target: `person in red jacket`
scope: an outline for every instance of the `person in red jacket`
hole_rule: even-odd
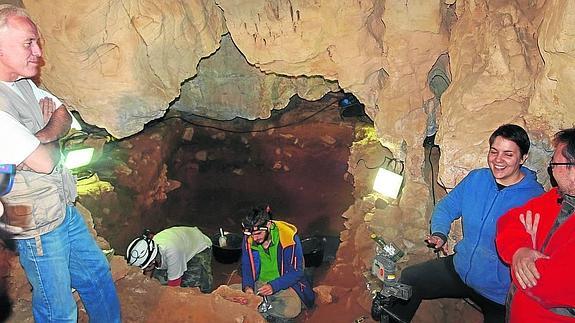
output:
[[[499,219],[497,226],[496,244],[499,253],[504,262],[510,265],[513,283],[508,294],[507,305],[509,313],[508,317],[510,322],[575,322],[575,276],[573,272],[575,265],[575,183],[575,127],[556,133],[553,143],[555,150],[549,168],[558,186],[544,194],[529,201],[523,206],[511,210]]]

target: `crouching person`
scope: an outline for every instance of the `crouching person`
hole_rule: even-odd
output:
[[[242,247],[242,290],[247,293],[252,293],[266,297],[271,307],[262,314],[267,320],[280,319],[289,319],[297,317],[303,308],[311,308],[314,303],[315,297],[311,284],[304,275],[304,262],[302,246],[295,226],[282,221],[272,221],[269,206],[253,208],[242,221],[244,237]]]
[[[204,293],[210,293],[213,288],[213,279],[211,267],[212,252],[211,247],[211,240],[196,227],[181,227],[168,228],[158,233],[154,234],[148,230],[141,236],[133,240],[127,248],[126,258],[129,265],[136,266],[144,270],[144,274],[148,274],[157,279],[164,285],[186,287],[198,287]]]

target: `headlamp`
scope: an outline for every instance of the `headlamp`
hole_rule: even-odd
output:
[[[261,226],[257,227],[249,228],[244,228],[243,233],[243,234],[247,236],[251,236],[254,232],[259,231],[266,231],[269,229],[265,226]]]

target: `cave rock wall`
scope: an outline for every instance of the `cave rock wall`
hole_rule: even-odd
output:
[[[74,1],[70,0],[36,1],[24,0],[24,5],[39,26],[45,42],[43,47],[46,64],[42,70],[41,83],[59,97],[72,108],[78,110],[86,122],[103,127],[117,137],[125,137],[141,130],[144,124],[163,115],[170,102],[179,95],[181,81],[195,75],[198,61],[219,49],[220,38],[226,31],[221,10],[212,1],[202,0],[158,2],[145,0],[125,1]]]
[[[258,118],[266,119],[270,117],[272,110],[284,108],[288,104],[291,97],[297,94],[301,98],[312,101],[318,100],[330,91],[337,91],[338,87],[337,82],[327,81],[321,77],[298,77],[284,76],[273,73],[267,74],[263,73],[257,68],[249,64],[235,45],[228,34],[222,38],[220,49],[210,57],[202,60],[199,65],[197,76],[187,81],[182,85],[181,96],[173,105],[175,109],[219,120],[229,120],[239,117],[251,120]]]
[[[514,122],[526,126],[539,149],[534,168],[548,155],[550,134],[562,127],[570,126],[574,112],[569,109],[573,70],[571,3],[557,0],[518,1],[489,0],[429,1],[425,0],[395,1],[302,1],[189,0],[161,4],[145,0],[114,2],[35,1],[25,0],[23,4],[38,23],[45,41],[44,49],[46,61],[41,77],[42,84],[79,112],[87,122],[105,127],[115,136],[122,137],[139,132],[144,124],[163,115],[169,104],[181,96],[182,105],[195,103],[195,112],[230,119],[235,113],[249,118],[268,117],[268,110],[280,108],[291,93],[314,98],[335,86],[322,80],[336,81],[343,90],[354,93],[366,106],[366,110],[375,123],[379,139],[399,158],[406,160],[408,176],[420,182],[421,148],[427,120],[424,106],[433,95],[428,83],[430,69],[441,55],[448,53],[453,80],[441,99],[438,142],[447,153],[442,156],[441,179],[450,188],[471,169],[483,165],[487,135],[501,123]],[[256,68],[240,76],[257,84],[257,93],[240,89],[230,95],[245,108],[234,110],[232,103],[211,109],[200,101],[218,90],[199,90],[198,82],[194,82],[200,60],[213,54],[222,46],[239,48],[242,58],[237,56],[226,66],[238,70]],[[207,64],[203,87],[235,82],[232,78],[216,79],[218,66]],[[221,36],[229,32],[234,45]],[[301,81],[302,76],[312,80]]]

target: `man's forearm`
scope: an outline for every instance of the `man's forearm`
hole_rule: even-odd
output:
[[[69,113],[63,104],[57,109],[55,110],[46,126],[34,135],[39,139],[41,143],[48,143],[53,142],[58,140],[68,133],[72,122],[72,119]]]
[[[32,171],[46,174],[51,173],[58,163],[59,163],[61,155],[58,140],[53,142],[44,144],[40,143],[38,147],[26,158],[22,164],[18,165],[18,169]]]

